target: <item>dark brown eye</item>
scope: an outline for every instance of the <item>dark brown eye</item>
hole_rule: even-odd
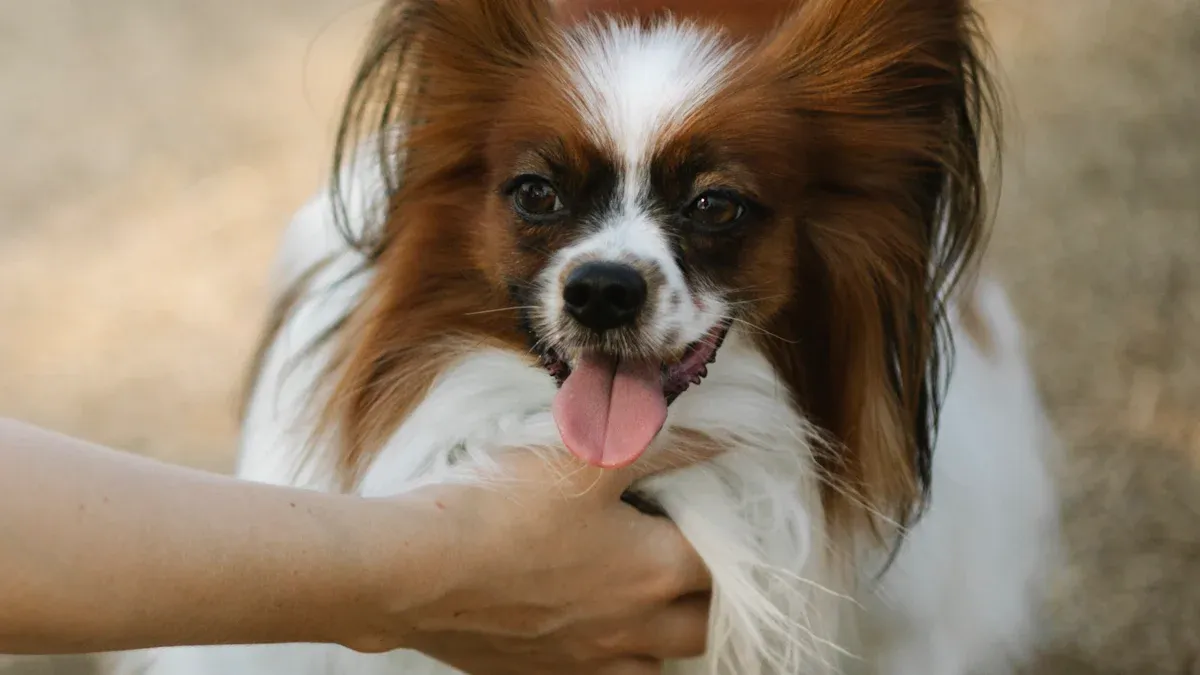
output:
[[[519,180],[513,191],[512,198],[514,207],[520,216],[531,221],[544,221],[555,218],[565,210],[563,205],[555,189],[547,180],[536,177],[527,177]]]
[[[698,228],[702,230],[717,231],[724,229],[734,224],[741,219],[745,212],[745,207],[743,203],[736,195],[725,192],[711,191],[702,194],[685,209],[684,216]]]

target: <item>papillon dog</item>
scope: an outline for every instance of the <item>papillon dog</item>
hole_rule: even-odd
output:
[[[1049,467],[1056,444],[1026,360],[1020,326],[1001,288],[975,273],[987,231],[984,148],[995,135],[992,88],[982,58],[977,18],[966,0],[391,0],[385,3],[344,112],[332,185],[295,217],[278,260],[278,307],[260,352],[245,418],[239,475],[253,480],[384,497],[434,483],[502,481],[493,459],[505,450],[571,454],[596,467],[625,467],[650,454],[704,452],[713,459],[636,484],[629,501],[672,518],[709,566],[714,582],[709,645],[704,657],[667,664],[668,672],[686,675],[787,675],[825,673],[928,675],[1004,672],[1028,654],[1044,571],[1056,539],[1056,502]],[[413,651],[370,656],[324,644],[167,649],[135,655],[148,675],[449,675],[456,671]]]

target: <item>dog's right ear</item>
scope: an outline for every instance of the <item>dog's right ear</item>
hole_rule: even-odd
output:
[[[554,36],[554,0],[389,0],[378,16],[363,59],[347,97],[337,140],[334,173],[335,204],[341,202],[337,187],[346,163],[353,161],[363,140],[374,137],[386,187],[392,195],[403,186],[417,186],[469,178],[482,170],[482,150],[493,114],[522,70],[529,67]]]
[[[494,102],[495,93],[505,88],[515,70],[526,67],[545,47],[552,34],[553,4],[548,0],[404,0],[395,5],[409,5],[410,10],[386,22],[393,27],[386,32],[414,30],[419,53],[417,72],[424,95],[432,94],[438,101],[461,108],[476,110]],[[416,21],[411,28],[403,26],[406,20]]]

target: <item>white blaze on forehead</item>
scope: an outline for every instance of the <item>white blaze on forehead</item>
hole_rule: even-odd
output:
[[[719,92],[727,78],[735,50],[719,41],[715,34],[690,24],[664,21],[648,29],[629,23],[610,20],[582,25],[570,38],[565,55],[579,113],[590,131],[602,145],[615,148],[626,170],[632,170],[648,161],[655,146],[662,136]]]
[[[715,34],[692,25],[665,21],[649,29],[613,20],[581,25],[569,36],[565,59],[574,106],[595,144],[614,153],[619,175],[619,191],[594,230],[573,245],[560,251],[545,272],[543,306],[546,317],[560,317],[562,308],[560,284],[566,270],[582,260],[638,261],[658,268],[661,282],[651,286],[655,310],[643,325],[643,338],[648,346],[677,348],[700,339],[720,318],[725,309],[723,301],[710,291],[691,287],[675,261],[669,237],[649,211],[646,198],[650,193],[650,164],[654,151],[698,109],[718,94],[727,81],[735,49],[721,43]]]

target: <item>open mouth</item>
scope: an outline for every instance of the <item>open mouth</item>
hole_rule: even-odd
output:
[[[668,404],[672,402],[692,385],[700,383],[707,375],[707,367],[715,361],[717,353],[726,337],[731,323],[726,320],[713,327],[704,337],[688,346],[678,360],[672,363],[661,363],[661,374],[663,393]],[[561,387],[571,374],[571,367],[551,348],[546,348],[539,354],[539,362]]]
[[[554,401],[552,412],[564,442],[572,453],[589,464],[606,468],[617,468],[632,464],[643,454],[665,423],[667,406],[692,385],[702,381],[728,333],[730,322],[722,322],[686,349],[679,359],[670,363],[652,359],[628,359],[598,352],[584,353],[572,367],[553,350],[545,350],[541,356],[541,364],[556,380],[560,387]]]

